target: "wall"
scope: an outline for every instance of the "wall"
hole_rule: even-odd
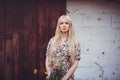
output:
[[[62,14],[66,14],[66,2],[65,0],[61,2],[61,1],[56,0],[52,0],[52,2],[49,0],[4,0],[0,0],[0,80],[45,80],[46,75],[45,74],[46,69],[45,68],[45,58],[46,48],[49,40],[54,34],[54,33],[56,26],[58,17]]]
[[[75,30],[76,35],[81,45],[81,61],[79,62],[79,66],[76,72],[75,73],[75,80],[120,80],[120,61],[119,63],[120,55],[120,4],[119,6],[120,2],[117,0],[101,0],[103,1],[97,0],[67,0],[67,13],[72,19]]]

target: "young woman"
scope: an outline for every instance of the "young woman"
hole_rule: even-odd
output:
[[[57,79],[54,80],[74,80],[74,73],[78,66],[78,62],[80,59],[80,45],[78,41],[76,40],[73,28],[72,22],[69,16],[65,15],[62,15],[58,20],[57,26],[56,29],[55,36],[51,38],[48,44],[46,54],[46,69],[48,73],[48,77],[47,75],[48,80],[50,80],[51,76]]]

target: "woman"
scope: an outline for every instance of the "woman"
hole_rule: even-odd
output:
[[[80,59],[80,45],[78,41],[76,40],[72,24],[72,22],[69,16],[65,15],[62,15],[58,20],[58,21],[56,29],[55,36],[52,38],[50,40],[47,47],[46,56],[46,67],[48,74],[47,78],[49,79],[47,80],[74,80],[74,73],[78,66],[78,62]]]

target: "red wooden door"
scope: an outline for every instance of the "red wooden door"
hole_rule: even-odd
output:
[[[0,3],[0,80],[44,80],[45,78],[45,73],[44,75],[45,69],[45,59],[46,47],[49,40],[54,34],[55,29],[56,27],[56,23],[59,16],[63,14],[66,14],[66,1],[64,0],[39,0],[15,0],[11,1],[7,0],[2,1]],[[36,69],[38,70],[36,74],[34,74],[34,69]]]

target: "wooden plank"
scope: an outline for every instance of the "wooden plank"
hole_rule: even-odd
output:
[[[38,0],[23,0],[25,1],[18,0],[14,0],[14,2],[11,2],[9,0],[5,1],[4,12],[4,14],[2,13],[0,12],[2,15],[0,21],[0,30],[1,28],[0,32],[4,34],[0,34],[0,59],[2,59],[0,65],[0,80],[44,80],[45,78],[45,73],[44,75],[45,69],[45,57],[46,49],[49,39],[54,35],[55,27],[56,29],[57,20],[59,16],[66,13],[66,1],[64,0],[63,1],[57,0],[49,1],[51,0],[42,0],[44,1]],[[36,74],[33,73],[34,69],[38,69],[38,73]],[[2,19],[6,19],[3,21],[2,23]],[[0,9],[2,12],[1,6]],[[5,16],[3,17],[2,18],[3,15]],[[3,37],[1,36],[4,35]]]
[[[0,80],[3,80],[4,76],[3,78],[4,74],[4,45],[5,47],[4,42],[4,19],[5,21],[4,16],[4,4],[1,0],[0,5]]]

